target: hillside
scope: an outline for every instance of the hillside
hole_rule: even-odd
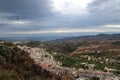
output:
[[[101,41],[100,39],[98,40],[93,39],[89,40],[81,40],[77,39],[63,40],[65,39],[50,41],[42,41],[44,42],[39,41],[23,42],[19,42],[17,45],[27,46],[33,48],[42,48],[53,56],[56,62],[57,61],[61,63],[59,64],[63,67],[62,68],[63,73],[66,69],[63,68],[67,68],[67,70],[71,70],[67,72],[69,73],[72,69],[74,74],[74,70],[79,71],[79,69],[81,74],[81,70],[86,74],[85,70],[86,71],[88,71],[87,73],[92,71],[93,74],[96,74],[98,72],[103,75],[104,75],[104,73],[109,75],[108,80],[115,80],[110,77],[110,74],[117,76],[119,79],[120,73],[120,44],[119,35],[118,38],[114,38],[116,37],[107,40],[107,38],[106,37],[101,37]],[[79,75],[79,73],[77,78],[82,75]],[[107,35],[101,34],[103,36],[103,35],[105,36]],[[90,78],[90,76],[91,72],[89,75]],[[82,77],[84,77],[83,75]],[[74,78],[76,78],[75,76]],[[62,78],[61,80],[63,80]],[[69,78],[68,80],[70,80]],[[38,55],[37,56],[38,58]],[[55,69],[56,71],[56,68]],[[88,79],[89,80],[89,77]]]
[[[92,53],[92,49],[94,53],[94,51],[106,50],[115,49],[119,49],[120,46],[115,44],[119,44],[119,42],[116,42],[120,40],[120,34],[98,34],[100,35],[86,36],[74,37],[62,39],[55,40],[49,41],[45,41],[43,42],[39,41],[29,42],[23,45],[26,45],[32,47],[39,47],[47,49],[48,52],[56,52],[68,54],[74,52],[78,49],[79,51],[79,49],[83,49],[84,47],[84,51],[82,50],[84,54],[85,52],[85,50],[90,50]],[[90,47],[94,47],[97,46],[96,50],[95,48],[93,49]],[[89,49],[87,48],[85,47],[89,47]],[[120,51],[116,52],[119,53],[119,52]]]
[[[57,41],[75,41],[73,40],[79,41],[83,41],[96,40],[120,40],[120,34],[99,34],[97,35],[85,36],[72,37],[68,38],[70,37],[67,38],[54,40]]]
[[[87,42],[86,42],[81,46],[76,49],[76,50],[71,53],[71,55],[75,55],[73,56],[77,55],[75,56],[80,55],[78,56],[83,55],[89,55],[94,56],[109,57],[113,57],[111,58],[116,57],[118,57],[120,54],[120,43],[119,45],[120,41],[89,41]]]
[[[62,80],[69,80],[67,79],[71,80],[68,78],[65,77],[67,76],[57,76],[56,74],[52,73],[50,73],[50,72],[43,69],[39,66],[35,64],[31,58],[29,57],[29,53],[27,53],[23,51],[22,51],[16,47],[16,46],[11,43],[0,43],[0,80],[59,80],[57,79]]]

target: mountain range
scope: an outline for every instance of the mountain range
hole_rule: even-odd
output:
[[[84,36],[72,37],[68,37],[68,38],[53,40],[56,41],[82,41],[95,40],[120,40],[120,34],[100,34],[96,35]]]

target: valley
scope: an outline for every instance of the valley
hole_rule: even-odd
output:
[[[11,42],[7,41],[2,41],[0,42],[1,46],[5,46],[18,52],[21,51],[23,52],[19,55],[20,58],[23,54],[23,53],[33,61],[32,64],[36,66],[32,66],[30,67],[35,69],[35,72],[33,71],[34,74],[39,76],[40,78],[33,77],[36,78],[36,80],[44,80],[40,77],[44,75],[44,79],[47,80],[119,80],[120,78],[120,40],[118,40],[117,41],[118,37],[117,35],[117,39],[114,37],[115,40],[112,39],[108,40],[103,38],[103,40],[98,40],[94,39],[90,40],[79,40],[79,38],[75,39],[77,38],[70,39],[66,41],[66,39],[57,40],[47,41],[15,41]],[[21,66],[23,66],[20,64],[16,64]],[[28,74],[25,75],[30,75],[30,73]],[[25,63],[27,62],[22,62]],[[46,75],[46,79],[45,77]]]

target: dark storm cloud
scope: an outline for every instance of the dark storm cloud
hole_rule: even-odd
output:
[[[0,0],[0,32],[3,33],[3,32],[5,33],[11,31],[20,31],[35,30],[37,27],[37,29],[42,29],[43,27],[41,28],[40,25],[44,26],[42,24],[38,25],[37,24],[34,20],[35,20],[39,23],[42,20],[46,19],[46,17],[53,15],[52,11],[51,10],[51,2],[48,1],[50,0]]]
[[[0,12],[2,13],[3,12],[4,13],[15,14],[17,15],[13,17],[18,18],[16,17],[24,18],[37,18],[50,15],[51,14],[53,13],[50,12],[50,8],[51,8],[49,4],[49,1],[47,0],[0,0]]]

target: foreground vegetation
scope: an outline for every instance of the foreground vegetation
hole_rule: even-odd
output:
[[[29,57],[29,53],[27,53],[23,51],[22,51],[19,49],[14,45],[10,43],[3,43],[5,44],[0,44],[0,80],[72,80],[68,78],[65,77],[67,76],[59,76],[53,73],[47,71],[43,69],[39,66],[38,66],[35,64],[34,64],[33,60]]]

